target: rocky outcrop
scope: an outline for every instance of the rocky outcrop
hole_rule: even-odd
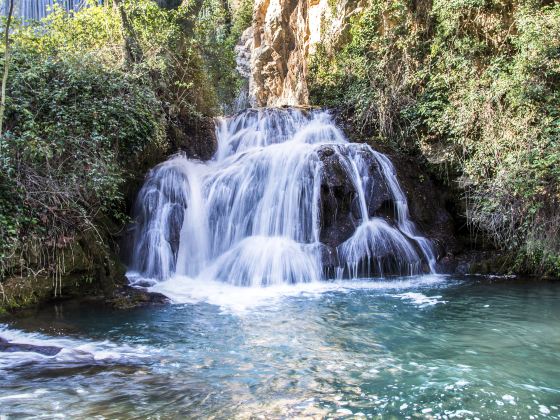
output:
[[[248,79],[249,100],[251,105],[260,107],[294,105],[304,106],[309,104],[308,91],[306,79],[308,56],[315,51],[317,45],[321,44],[328,48],[332,48],[349,40],[349,22],[352,16],[361,12],[365,0],[344,0],[337,2],[336,6],[330,6],[328,0],[256,0],[254,8],[253,26],[245,31],[236,49],[237,55],[237,67],[240,74]]]
[[[320,241],[330,247],[337,247],[345,241],[355,232],[356,228],[361,222],[360,205],[358,201],[358,193],[349,173],[348,163],[345,159],[345,150],[334,151],[333,146],[323,146],[318,153],[323,165],[323,175],[321,185],[321,224]],[[377,162],[370,153],[364,153],[362,157],[366,160],[368,167],[366,193],[368,217],[383,216],[392,219],[394,215],[389,191],[383,177],[382,171]],[[386,211],[389,204],[391,211]]]
[[[31,352],[40,354],[46,356],[53,356],[58,354],[63,348],[52,346],[46,346],[36,345],[21,343],[10,342],[0,337],[0,352]]]
[[[47,249],[45,244],[40,244],[39,248],[26,258],[30,266],[20,270],[20,274],[5,278],[0,283],[0,313],[40,306],[48,302],[71,299],[86,300],[99,300],[114,308],[127,308],[168,301],[163,295],[149,293],[144,290],[129,288],[125,273],[126,269],[113,249],[107,245],[113,239],[105,238],[105,244],[92,232],[85,232],[63,248]],[[40,269],[44,255],[49,252],[56,252],[60,265],[56,270],[56,274],[49,274]],[[115,230],[119,227],[112,226]]]
[[[251,59],[251,78],[250,87],[252,102],[258,106],[303,105],[308,105],[308,94],[306,80],[307,69],[306,64],[309,36],[309,30],[307,14],[308,10],[308,0],[257,0],[254,7],[253,30],[253,41]]]
[[[167,154],[173,154],[179,152],[183,152],[190,158],[197,159],[205,161],[211,159],[214,155],[218,146],[216,137],[214,120],[209,117],[198,117],[185,113],[185,115],[177,115],[168,126],[167,133],[170,148]],[[148,169],[165,160],[167,156],[154,163]]]
[[[456,211],[452,207],[454,200],[450,189],[438,184],[416,159],[388,150],[387,152],[396,168],[399,180],[408,199],[410,214],[424,234],[433,240],[436,246],[439,259],[458,254],[463,251],[464,245],[461,235],[457,228],[464,225],[464,221],[457,219]]]
[[[351,236],[359,222],[359,214],[357,214],[356,204],[357,192],[345,168],[341,155],[337,153],[330,147],[324,147],[318,152],[323,165],[323,175],[321,185],[321,193],[320,197],[321,205],[321,224],[320,241],[325,244],[331,247],[336,247]]]
[[[398,180],[407,198],[411,218],[416,224],[421,233],[431,239],[436,247],[438,261],[452,259],[463,252],[468,245],[468,232],[465,227],[465,220],[461,218],[462,211],[453,207],[455,202],[454,197],[455,192],[444,186],[437,183],[426,169],[426,163],[420,159],[397,151],[385,143],[377,142],[360,132],[355,126],[350,116],[335,112],[337,122],[351,141],[361,142],[367,141],[371,147],[387,155],[391,160],[396,170]],[[386,200],[376,208],[375,214],[390,219],[395,212],[390,200]]]

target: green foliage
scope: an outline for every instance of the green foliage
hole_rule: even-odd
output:
[[[381,2],[373,2],[362,14],[354,18],[351,29],[351,41],[339,52],[334,53],[323,47],[310,60],[310,95],[313,102],[323,104],[323,98],[327,98],[326,105],[352,109],[356,120],[362,128],[375,128],[387,141],[396,142],[409,134],[409,123],[402,118],[401,112],[414,98],[420,77],[419,58],[424,49],[424,31],[413,18],[407,7],[408,1]]]
[[[158,7],[157,3],[151,0],[125,1],[125,11],[132,25],[136,39],[142,50],[144,61],[128,71],[153,82],[152,87],[162,100],[172,118],[180,114],[214,115],[218,109],[218,99],[215,88],[208,70],[208,64],[204,57],[200,40],[191,34],[185,34],[182,23],[190,13],[188,6],[170,10]],[[56,57],[66,60],[72,59],[79,60],[89,57],[106,67],[120,70],[125,59],[123,52],[123,35],[119,13],[111,5],[99,6],[94,4],[75,13],[68,13],[58,6],[42,21],[18,31],[15,42],[23,48],[38,52],[45,58]]]
[[[197,21],[196,35],[201,45],[202,52],[210,77],[216,88],[217,98],[223,113],[229,113],[243,85],[243,80],[239,75],[236,68],[235,46],[239,40],[243,31],[251,25],[253,4],[255,0],[241,0],[236,10],[231,10],[228,2],[224,0],[204,0],[204,14]]]
[[[106,68],[93,61],[46,59],[36,53],[20,49],[14,51],[13,65],[17,70],[13,74],[9,88],[6,126],[8,132],[2,137],[1,152],[2,178],[0,182],[0,220],[4,228],[0,240],[0,248],[4,258],[32,240],[56,247],[64,245],[85,230],[94,230],[102,217],[122,218],[123,203],[122,186],[129,176],[129,170],[135,167],[145,154],[164,147],[161,104],[154,94],[138,77]]]
[[[237,42],[243,32],[252,25],[253,12],[254,0],[241,0],[238,7],[233,16],[233,23],[231,32],[230,37],[230,42]]]
[[[444,181],[461,187],[464,193],[468,220],[473,228],[482,231],[500,247],[518,253],[525,270],[540,273],[559,273],[560,232],[560,5],[532,0],[437,0],[431,3],[399,1],[392,2],[374,1],[352,24],[352,40],[336,53],[323,49],[311,59],[311,93],[315,103],[341,107],[354,112],[356,122],[363,127],[376,130],[381,138],[406,151],[420,152],[437,168]]]
[[[60,5],[55,5],[52,13],[40,22],[35,22],[27,26],[19,28],[14,41],[22,46],[46,56],[80,57],[86,55],[93,55],[99,60],[110,66],[119,61],[121,52],[119,47],[122,42],[121,25],[118,14],[112,7],[104,7],[94,6],[85,8],[77,13],[67,13]]]
[[[125,32],[120,14],[109,2],[103,7],[92,1],[90,7],[69,13],[58,7],[43,21],[27,26],[16,26],[11,37],[14,55],[9,83],[5,133],[0,140],[0,279],[11,272],[28,269],[57,277],[65,263],[60,258],[84,232],[100,241],[101,249],[106,249],[109,225],[122,226],[126,218],[124,193],[130,180],[141,176],[148,162],[155,163],[168,153],[170,146],[165,134],[172,126],[216,114],[221,102],[232,99],[238,85],[233,53],[234,39],[244,28],[252,1],[246,0],[228,27],[224,3],[208,0],[204,3],[205,12],[197,16],[196,2],[182,2],[179,7],[161,8],[152,0],[123,1],[125,13],[131,25]],[[123,35],[133,35],[142,52],[142,61],[132,64],[126,61]]]

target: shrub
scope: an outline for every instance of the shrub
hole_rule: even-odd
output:
[[[466,215],[473,229],[481,231],[499,247],[523,256],[518,269],[537,273],[552,272],[560,254],[560,44],[560,5],[544,1],[461,0],[453,1],[436,0],[432,3],[399,1],[395,2],[375,1],[352,23],[352,40],[339,52],[320,51],[311,61],[311,89],[315,103],[355,110],[355,121],[360,127],[374,128],[382,139],[406,151],[421,152],[432,164],[442,181],[461,187],[466,205]]]
[[[197,2],[182,2],[169,8],[161,8],[152,0],[122,1],[131,27],[123,27],[120,13],[110,5],[101,6],[94,2],[78,12],[67,12],[57,6],[47,18],[30,26],[16,26],[11,35],[13,55],[7,92],[6,129],[0,138],[0,279],[18,268],[23,275],[27,269],[56,277],[61,271],[61,256],[85,233],[105,247],[111,224],[121,228],[126,220],[124,192],[130,180],[146,168],[145,162],[157,163],[169,151],[170,141],[164,137],[169,128],[216,114],[221,102],[235,95],[236,77],[231,32],[240,33],[243,18],[235,14],[232,28],[226,28],[224,2],[206,0],[204,4],[209,13],[197,14]],[[141,50],[140,62],[128,62],[123,33],[133,37]],[[224,87],[231,84],[234,88],[227,91]]]
[[[3,257],[21,252],[33,242],[56,248],[69,244],[81,233],[98,229],[100,221],[107,217],[122,221],[124,206],[122,188],[132,170],[145,155],[165,147],[161,103],[140,78],[115,70],[110,70],[94,61],[83,60],[79,63],[73,60],[47,59],[33,52],[15,49],[12,65],[14,69],[9,83],[5,133],[1,139],[0,221],[3,227],[0,242]]]

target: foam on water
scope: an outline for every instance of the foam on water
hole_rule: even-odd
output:
[[[444,304],[447,302],[440,299],[443,297],[438,295],[431,296],[427,296],[421,293],[417,292],[408,292],[400,294],[393,296],[403,300],[408,301],[413,304],[421,308],[438,304]]]
[[[87,344],[95,351],[106,350],[117,353],[113,359],[79,361],[75,356],[67,363],[46,358],[10,369],[0,369],[0,417],[28,418],[65,416],[71,418],[110,418],[189,417],[247,418],[251,417],[330,418],[365,415],[369,418],[559,418],[560,381],[557,376],[560,308],[559,284],[472,279],[428,275],[380,280],[344,280],[272,285],[265,287],[241,287],[219,281],[210,281],[202,288],[199,279],[177,278],[153,282],[154,287],[167,292],[179,302],[202,302],[194,305],[174,305],[119,312],[104,311],[72,305],[48,311],[43,322],[57,321],[51,327],[73,332],[77,338],[52,338],[11,330],[9,338],[21,342],[35,336],[41,345],[61,345],[73,350]],[[129,356],[124,341],[133,347],[130,353],[138,353],[137,343],[142,343],[151,356],[144,359]],[[430,298],[434,304],[420,308]],[[110,343],[101,342],[96,337],[105,337]],[[37,324],[22,322],[29,327]]]
[[[0,337],[11,343],[23,345],[56,347],[62,349],[57,354],[50,356],[31,351],[2,352],[0,359],[0,370],[30,363],[66,363],[70,364],[81,363],[93,363],[106,362],[111,363],[136,360],[147,357],[146,350],[142,347],[134,347],[127,345],[120,345],[107,341],[101,341],[81,340],[69,338],[55,338],[39,333],[30,333],[10,328],[5,325],[0,324]]]
[[[240,313],[261,307],[270,307],[280,303],[282,299],[290,297],[299,297],[313,298],[329,292],[347,293],[357,290],[370,290],[387,291],[419,289],[440,284],[443,285],[448,281],[446,276],[440,275],[424,275],[380,280],[367,279],[355,280],[341,280],[293,284],[280,283],[264,288],[241,288],[218,281],[207,280],[201,288],[199,279],[180,276],[175,276],[165,281],[156,283],[148,290],[166,295],[175,303],[183,304],[204,302],[219,306],[226,312]],[[408,295],[423,295],[412,292]]]

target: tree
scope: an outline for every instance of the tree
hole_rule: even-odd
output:
[[[14,4],[14,0],[9,0],[9,6],[5,29],[4,38],[5,47],[4,62],[4,68],[1,88],[0,111],[0,135],[2,134],[3,126],[3,122],[6,104],[6,87],[8,79],[9,68],[10,62],[10,49],[9,38],[10,28],[13,12]]]
[[[194,29],[196,24],[196,20],[204,5],[204,0],[183,0],[180,7],[182,10],[182,14],[179,15],[178,22],[183,31],[184,38],[193,37]]]
[[[126,64],[137,63],[141,62],[143,58],[142,50],[135,32],[134,28],[129,20],[123,4],[122,0],[113,0],[113,4],[120,14],[123,34],[123,46],[125,61]]]

